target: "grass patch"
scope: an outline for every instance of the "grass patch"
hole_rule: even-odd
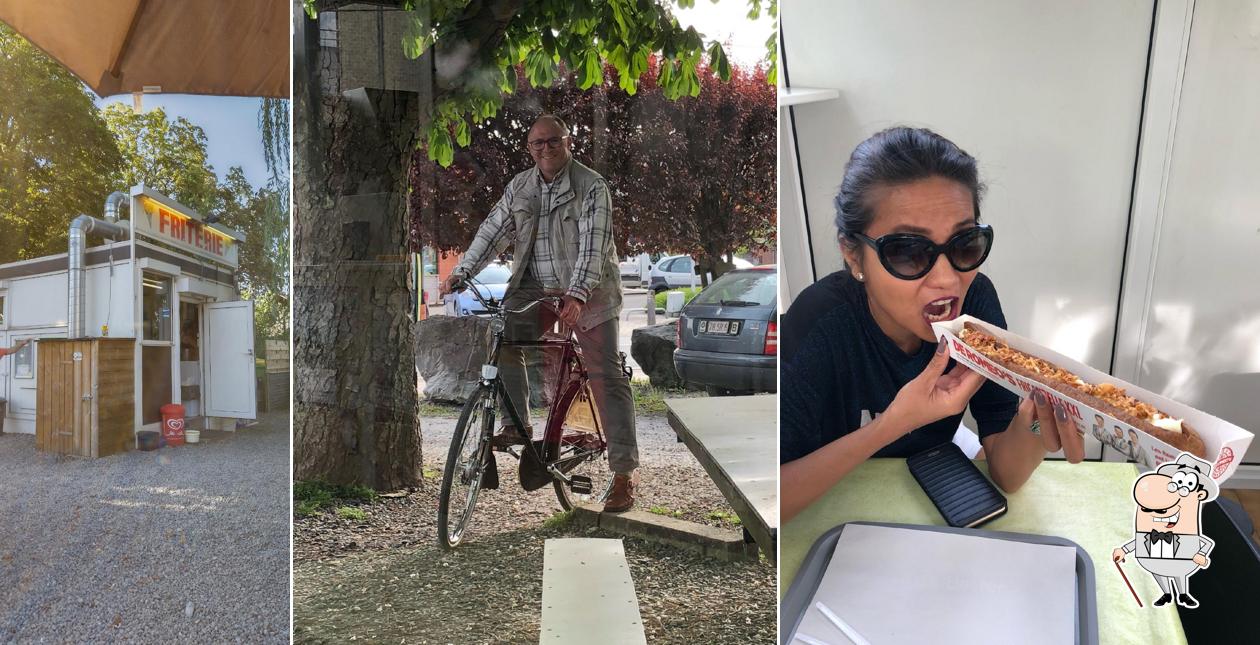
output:
[[[560,511],[543,521],[543,528],[548,529],[556,529],[564,527],[571,523],[574,517],[574,511]]]
[[[335,512],[339,518],[358,521],[365,521],[369,515],[366,512],[359,508],[351,506],[339,506]]]
[[[435,469],[424,467],[422,470],[422,477],[425,479],[436,479],[440,477],[442,473]]]
[[[320,507],[312,502],[299,502],[295,504],[295,515],[300,518],[310,517],[320,513]]]
[[[426,401],[421,402],[419,412],[421,418],[457,418],[462,410],[462,406],[451,404],[445,404]]]
[[[679,289],[674,289],[656,294],[654,297],[654,307],[659,310],[664,310],[666,307],[667,294],[674,291],[678,291],[684,293],[684,305],[692,300],[702,289],[702,287],[687,287]]]
[[[645,415],[649,414],[664,415],[667,410],[664,400],[668,397],[677,398],[685,395],[685,390],[664,389],[653,386],[647,381],[631,381],[631,387],[636,415]]]
[[[742,526],[742,521],[735,513],[718,510],[708,512],[706,516],[709,519],[731,524],[737,526]]]
[[[669,517],[680,518],[685,514],[680,510],[672,510],[666,507],[660,506],[653,506],[649,508],[649,512],[655,514]]]
[[[340,502],[372,503],[378,499],[378,493],[373,489],[359,485],[339,485],[316,481],[299,481],[294,483],[295,516],[308,517],[316,514],[323,510],[343,505]]]

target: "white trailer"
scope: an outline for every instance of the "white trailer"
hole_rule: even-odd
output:
[[[25,339],[110,337],[134,339],[135,430],[159,430],[161,405],[183,403],[189,428],[234,430],[236,420],[256,418],[253,302],[242,300],[234,282],[243,234],[205,221],[201,214],[142,185],[131,188],[130,196],[115,192],[107,202],[105,220],[80,216],[72,227],[69,253],[0,265],[0,346],[10,346]],[[35,433],[38,345],[36,341],[0,362],[0,396],[8,400],[3,432]],[[85,249],[88,235],[103,234],[117,239]],[[118,204],[129,200],[129,219],[117,219]]]

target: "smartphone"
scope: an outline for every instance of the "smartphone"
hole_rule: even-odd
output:
[[[993,484],[962,451],[959,447],[951,442],[928,449],[907,459],[907,465],[912,475],[950,526],[962,528],[974,528],[1004,514],[1007,509],[1007,500]]]

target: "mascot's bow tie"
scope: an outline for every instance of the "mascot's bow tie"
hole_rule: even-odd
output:
[[[1171,531],[1167,532],[1161,532],[1157,530],[1151,530],[1150,535],[1152,544],[1156,543],[1162,540],[1170,545],[1173,544],[1173,534]]]

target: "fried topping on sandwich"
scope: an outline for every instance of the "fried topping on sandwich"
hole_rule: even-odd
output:
[[[1138,418],[1145,420],[1162,429],[1174,432],[1182,432],[1181,421],[1165,415],[1152,406],[1128,396],[1123,388],[1107,383],[1094,385],[1087,383],[1078,376],[1041,359],[1016,350],[994,337],[979,330],[966,328],[959,334],[966,343],[990,358],[1015,364],[1049,381],[1063,384],[1101,399]]]

